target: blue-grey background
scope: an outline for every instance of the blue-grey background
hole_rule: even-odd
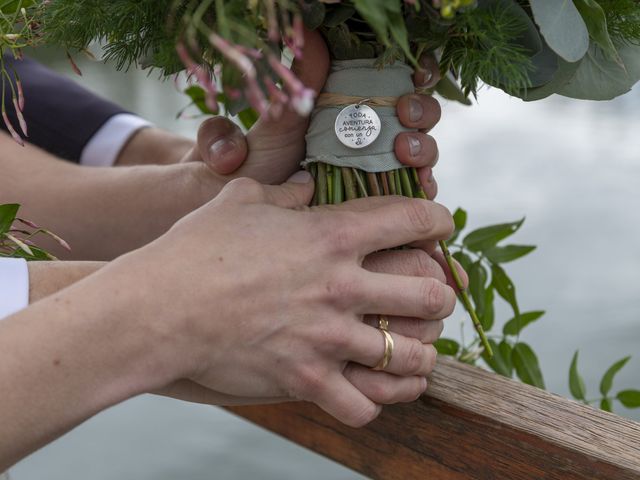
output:
[[[635,356],[616,379],[615,388],[640,388],[640,139],[640,88],[610,103],[584,102],[557,97],[528,105],[494,90],[482,90],[477,105],[470,108],[443,101],[443,119],[433,132],[442,152],[435,172],[440,185],[439,201],[453,210],[459,205],[468,209],[471,227],[528,217],[513,242],[540,246],[533,254],[506,267],[515,281],[522,310],[546,309],[548,314],[525,331],[523,338],[538,352],[549,390],[568,395],[567,374],[572,353],[580,348],[580,366],[591,398],[596,394],[600,376],[612,362],[630,353]],[[27,459],[12,470],[14,480],[103,480],[119,478],[143,480],[266,479],[355,479],[361,476],[213,407],[195,405],[144,395],[106,411]],[[154,74],[136,71],[121,73],[99,63],[82,61],[83,84],[166,128],[194,138],[200,119],[176,120],[175,113],[187,103],[172,82],[159,82]],[[467,318],[460,310],[448,320],[445,334],[458,338],[461,324]],[[63,73],[73,76],[67,63],[54,55],[48,62]],[[616,405],[618,412],[640,419],[640,411],[625,411]],[[499,318],[504,321],[510,316],[506,308],[499,309]]]

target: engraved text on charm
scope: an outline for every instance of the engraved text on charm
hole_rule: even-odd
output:
[[[361,104],[354,104],[346,107],[338,113],[335,123],[335,132],[340,142],[350,148],[358,149],[366,147],[372,144],[376,139],[380,133],[381,127],[381,122],[379,117],[375,111],[369,106]]]

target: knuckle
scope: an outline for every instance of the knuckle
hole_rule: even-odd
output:
[[[241,177],[230,181],[222,190],[227,194],[233,196],[237,196],[251,200],[258,201],[264,199],[264,189],[260,183],[252,179],[245,177]]]
[[[436,365],[437,359],[437,352],[436,348],[432,345],[425,345],[426,357],[425,366],[427,370],[423,373],[426,375],[430,374],[434,369]]]
[[[432,120],[434,124],[439,122],[441,118],[442,113],[442,109],[439,101],[431,96],[427,96],[429,97],[425,97],[427,104],[427,111],[429,111],[431,115]]]
[[[375,404],[370,402],[365,406],[363,406],[352,412],[350,412],[349,418],[346,419],[346,423],[350,426],[355,428],[359,428],[364,426],[374,420],[379,415],[380,411]]]
[[[411,255],[412,265],[416,266],[415,267],[415,274],[418,276],[430,276],[434,270],[433,265],[434,262],[430,255],[429,255],[423,250],[417,249],[413,249]]]
[[[379,381],[372,384],[370,393],[372,400],[376,402],[376,403],[387,404],[395,403],[396,399],[396,393],[387,382]]]
[[[437,320],[435,321],[429,321],[427,328],[425,328],[424,334],[420,340],[425,344],[430,344],[436,341],[441,335],[444,328],[444,322],[441,320]]]
[[[423,288],[424,294],[422,298],[423,308],[423,313],[428,317],[432,317],[439,314],[445,306],[446,301],[445,286],[444,284],[434,279],[424,279]]]
[[[328,244],[330,251],[339,254],[351,254],[356,246],[357,232],[355,227],[357,218],[350,212],[345,212],[339,216],[337,222],[332,222],[331,225],[327,225],[324,238]]]
[[[360,283],[350,275],[344,273],[341,275],[336,274],[326,282],[324,294],[325,300],[330,304],[342,310],[345,310],[361,303]]]
[[[428,232],[432,229],[434,220],[432,211],[431,209],[430,202],[416,199],[412,199],[405,203],[405,213],[409,224],[414,231],[421,234]]]
[[[350,347],[352,342],[350,333],[347,327],[342,323],[333,322],[335,323],[329,328],[323,328],[320,334],[319,339],[320,345],[322,345],[331,352],[335,353],[344,352]]]
[[[404,368],[406,374],[414,375],[423,371],[425,366],[425,346],[418,339],[408,339],[408,343]]]
[[[305,364],[299,365],[295,372],[294,387],[292,395],[295,398],[303,400],[311,400],[319,396],[325,387],[326,376],[319,368]]]

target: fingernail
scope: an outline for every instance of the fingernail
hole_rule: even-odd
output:
[[[416,99],[415,97],[411,97],[409,105],[409,116],[411,122],[417,122],[422,119],[423,113],[423,108],[421,102]]]
[[[413,158],[414,157],[420,152],[422,146],[420,140],[415,136],[411,135],[407,137],[407,138],[410,154]]]
[[[288,182],[300,184],[305,184],[309,183],[312,179],[312,178],[311,174],[307,171],[305,170],[301,170],[292,175],[288,180]]]
[[[424,69],[423,72],[424,78],[423,76],[422,82],[422,86],[427,86],[433,77],[433,72],[427,69]]]
[[[236,149],[236,144],[233,140],[226,138],[221,138],[212,144],[209,151],[210,151],[211,160],[214,162],[219,159]]]

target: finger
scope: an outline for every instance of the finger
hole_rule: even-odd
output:
[[[362,266],[367,270],[374,272],[409,276],[434,278],[443,283],[445,283],[447,279],[440,263],[435,260],[430,254],[420,249],[405,249],[407,250],[387,251],[374,253],[367,256],[364,261]]]
[[[278,398],[271,397],[267,398],[253,397],[243,397],[231,395],[212,390],[188,379],[182,379],[151,393],[194,403],[222,406],[263,404],[278,403],[290,400],[284,397]]]
[[[425,54],[419,60],[419,66],[416,70],[413,78],[415,87],[420,88],[432,88],[439,82],[441,77],[439,67],[436,59],[431,55]]]
[[[401,123],[406,127],[418,129],[426,131],[431,129],[440,121],[441,115],[441,108],[439,102],[429,95],[413,94],[409,94],[400,97],[397,106],[397,114]]]
[[[313,178],[309,172],[301,170],[290,177],[284,184],[277,186],[267,185],[263,186],[265,193],[267,202],[283,208],[295,208],[308,205],[313,197],[314,189],[314,185]]]
[[[200,157],[214,172],[222,175],[226,175],[231,173],[240,167],[247,157],[248,149],[245,137],[240,128],[230,120],[224,117],[219,116],[207,120],[202,123],[198,131],[197,140],[197,146]]]
[[[406,376],[428,376],[435,366],[436,356],[436,351],[432,344],[425,344],[414,338],[405,337],[394,332],[390,333],[394,343],[390,360],[384,371],[397,375]],[[386,345],[385,337],[380,330],[360,323],[354,331],[354,336],[351,343],[344,352],[347,360],[372,368],[377,366],[383,357]]]
[[[427,320],[440,320],[450,316],[455,307],[456,297],[454,290],[449,286],[433,278],[421,278],[366,272],[353,288],[353,304],[360,314],[370,314],[395,315],[405,317],[415,317]]]
[[[446,283],[457,291],[458,289],[452,275],[451,270],[442,252],[438,251],[433,254],[434,259],[442,268],[446,276]],[[467,288],[469,281],[468,276],[466,272],[462,267],[457,260],[453,259],[454,263],[456,267],[458,274],[465,288]]]
[[[419,168],[422,167],[434,167],[439,157],[437,144],[435,140],[432,136],[418,132],[402,132],[396,136],[394,146],[396,156],[400,162],[407,166]]]
[[[358,428],[363,426],[375,419],[381,413],[382,408],[364,395],[341,374],[335,373],[326,380],[321,388],[316,389],[307,400],[312,401],[328,413],[347,425]]]
[[[429,343],[433,343],[441,336],[445,323],[441,320],[426,320],[415,318],[392,316],[387,316],[388,328],[390,332],[394,332],[408,338],[414,338],[425,344]],[[379,315],[366,315],[364,321],[365,324],[376,328],[378,327]]]
[[[425,377],[419,376],[402,377],[379,371],[375,371],[357,364],[348,363],[343,373],[346,379],[356,387],[361,392],[372,401],[378,404],[392,404],[400,402],[411,402],[416,400],[427,388],[427,381]]]
[[[334,242],[332,247],[350,255],[356,250],[364,256],[375,251],[387,249],[424,240],[444,240],[450,237],[454,228],[452,216],[446,208],[436,203],[426,200],[405,198],[400,200],[395,199],[388,201],[378,200],[380,207],[369,210],[332,217],[332,221],[336,223],[335,231],[340,232],[340,242]]]
[[[319,32],[305,29],[304,36],[304,44],[301,57],[294,60],[291,68],[303,85],[319,93],[322,89],[329,73],[330,61],[328,49],[324,40]],[[286,109],[280,113],[276,111],[282,108],[282,104],[272,106],[269,115],[262,116],[253,128],[260,129],[268,127],[271,132],[276,134],[289,131],[293,128],[300,127],[301,117],[294,110]]]
[[[428,199],[433,200],[436,198],[438,191],[438,185],[433,174],[433,171],[431,167],[425,167],[417,169],[420,182],[423,188]]]

